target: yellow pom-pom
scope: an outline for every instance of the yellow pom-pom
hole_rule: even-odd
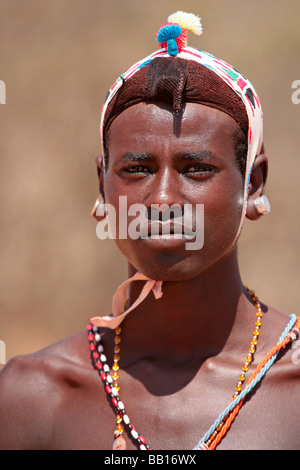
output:
[[[168,23],[174,23],[178,24],[183,28],[187,29],[191,31],[195,34],[197,35],[201,35],[203,30],[202,27],[201,22],[201,18],[191,13],[187,13],[182,11],[177,11],[177,12],[173,14],[168,17]]]

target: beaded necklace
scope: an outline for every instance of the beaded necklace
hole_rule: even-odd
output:
[[[242,390],[246,375],[253,360],[256,349],[260,331],[262,314],[261,305],[253,290],[250,290],[245,286],[252,298],[257,310],[256,315],[255,327],[253,331],[253,335],[248,353],[236,386],[231,405],[224,410],[211,428],[199,442],[194,450],[214,450],[226,433],[239,410],[246,396],[262,378],[275,361],[280,350],[299,337],[300,318],[293,315],[290,316],[290,321],[280,338],[277,346],[272,349],[258,366],[250,378],[243,392]],[[113,450],[126,450],[126,442],[123,436],[124,430],[122,423],[126,426],[130,435],[135,442],[139,450],[151,450],[149,445],[130,420],[120,396],[119,376],[118,374],[119,368],[121,332],[121,326],[117,327],[115,331],[114,348],[114,363],[112,367],[113,374],[111,374],[104,351],[99,328],[90,322],[87,328],[90,347],[95,366],[105,387],[106,392],[110,398],[116,414],[116,429],[114,432],[114,437]]]

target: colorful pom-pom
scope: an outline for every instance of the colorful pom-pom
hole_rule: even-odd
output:
[[[180,25],[174,24],[166,24],[161,27],[157,35],[157,39],[161,46],[163,47],[167,47],[169,55],[174,56],[178,54],[178,46],[176,40],[178,38],[179,38],[182,32],[182,28]]]
[[[164,26],[159,30],[157,37],[158,42],[162,43],[166,42],[171,39],[175,39],[179,37],[182,31],[182,27],[180,25],[176,24],[168,24]]]
[[[184,49],[187,45],[187,31],[189,30],[198,35],[202,35],[202,27],[201,23],[200,18],[193,14],[179,11],[169,16],[168,23],[161,25],[161,26],[157,35],[157,40],[162,48],[166,48],[170,56],[175,56]]]
[[[177,11],[177,12],[169,16],[168,21],[168,23],[178,24],[184,29],[190,30],[191,31],[195,34],[197,35],[201,35],[203,30],[202,27],[201,22],[201,18],[191,13],[187,13],[182,11]]]

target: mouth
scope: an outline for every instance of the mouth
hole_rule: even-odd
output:
[[[195,238],[195,234],[190,226],[182,224],[181,222],[176,222],[173,220],[169,220],[167,221],[153,221],[144,226],[142,226],[140,231],[139,238],[145,240],[191,240]]]

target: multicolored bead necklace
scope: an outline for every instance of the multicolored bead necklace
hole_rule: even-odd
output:
[[[112,367],[113,372],[112,376],[104,352],[99,332],[99,328],[89,323],[87,328],[88,332],[88,337],[90,345],[90,350],[101,379],[103,382],[105,387],[106,393],[110,396],[112,404],[116,413],[117,426],[114,434],[114,438],[113,450],[126,450],[126,442],[122,435],[124,430],[121,424],[123,422],[126,426],[131,436],[136,442],[140,450],[149,450],[150,446],[146,442],[144,437],[139,433],[131,422],[124,405],[120,398],[119,392],[120,388],[118,383],[119,375],[118,377],[119,364],[118,366],[120,348],[119,344],[121,340],[120,335],[121,329],[119,326],[116,330],[114,353],[114,363]]]
[[[90,323],[87,328],[90,349],[96,368],[105,387],[106,392],[110,398],[116,414],[116,429],[114,433],[114,439],[113,450],[126,450],[126,442],[123,436],[124,429],[121,423],[124,423],[130,435],[140,450],[151,450],[145,439],[136,429],[132,423],[125,409],[124,403],[121,401],[120,394],[119,377],[118,373],[119,369],[121,330],[120,326],[115,330],[114,349],[114,363],[112,367],[113,373],[111,374],[103,348],[99,328]],[[262,313],[261,305],[254,292],[245,286],[251,296],[256,308],[256,320],[250,347],[232,398],[233,407],[228,407],[228,414],[216,421],[214,425],[199,443],[195,449],[209,450],[213,450],[223,437],[224,437],[244,400],[242,393],[243,386],[245,378],[250,366],[253,361],[260,332]],[[265,374],[268,369],[268,362],[270,367],[278,355],[278,351],[297,338],[299,334],[300,319],[293,315],[277,346],[273,348],[259,365],[254,373],[249,380],[243,393],[250,387],[251,382],[263,368]],[[241,397],[240,403],[236,403],[239,396]],[[263,376],[261,373],[260,381]]]

